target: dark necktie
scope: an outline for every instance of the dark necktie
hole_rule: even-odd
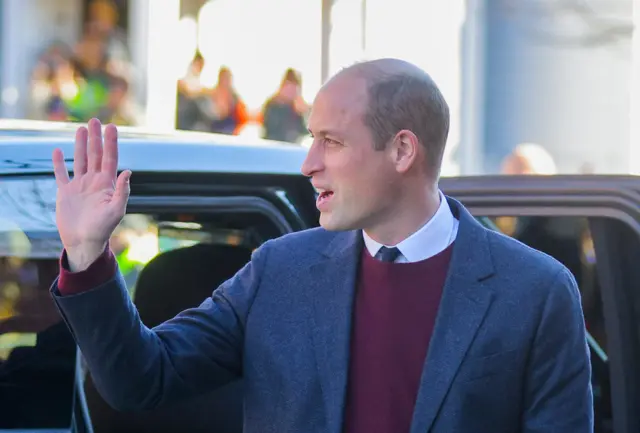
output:
[[[379,260],[385,262],[394,262],[400,255],[400,250],[396,247],[390,248],[383,246],[378,252],[375,257]]]

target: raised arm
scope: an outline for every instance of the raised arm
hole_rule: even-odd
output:
[[[107,125],[103,147],[100,123],[94,119],[89,124],[89,128],[79,128],[76,138],[73,180],[69,179],[60,150],[56,150],[53,156],[58,189],[56,216],[64,251],[61,263],[61,274],[52,287],[52,294],[56,303],[86,359],[98,390],[109,404],[119,410],[142,410],[207,391],[228,382],[241,374],[245,322],[260,282],[268,244],[256,251],[250,263],[215,291],[199,307],[187,310],[171,320],[152,329],[144,326],[129,296],[124,282],[108,246],[108,239],[124,215],[129,194],[129,171],[117,176],[118,147],[116,127]]]

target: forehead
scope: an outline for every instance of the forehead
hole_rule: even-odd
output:
[[[318,93],[313,103],[309,121],[309,128],[314,135],[327,131],[334,131],[340,133],[344,133],[346,129],[358,122],[362,123],[362,119],[367,105],[367,89],[365,80],[354,76],[337,76],[326,83]]]

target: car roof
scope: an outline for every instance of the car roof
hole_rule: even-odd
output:
[[[217,172],[224,173],[300,175],[300,168],[308,150],[303,146],[260,139],[200,132],[180,131],[163,133],[132,127],[119,127],[119,169],[129,169],[135,172]],[[58,147],[63,151],[69,170],[72,170],[73,148],[75,132],[81,124],[58,122],[0,119],[0,174],[50,173],[53,169],[51,159],[53,150]]]

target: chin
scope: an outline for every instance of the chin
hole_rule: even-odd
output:
[[[344,231],[351,230],[355,229],[354,225],[349,223],[349,221],[341,220],[337,215],[333,215],[328,213],[321,213],[319,221],[321,227],[328,231]]]
[[[336,231],[338,230],[332,222],[330,217],[324,216],[324,214],[321,214],[319,221],[320,226],[326,230],[329,231]]]

